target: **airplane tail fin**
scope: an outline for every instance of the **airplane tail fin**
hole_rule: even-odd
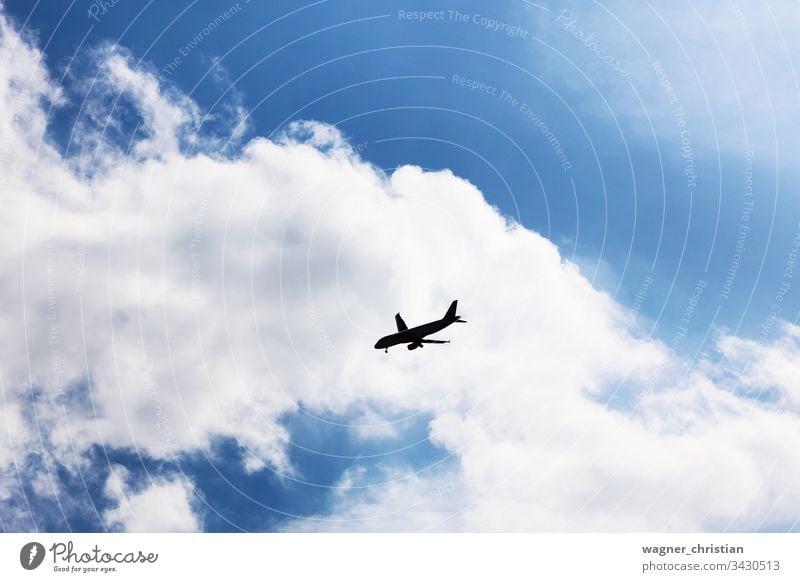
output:
[[[455,322],[466,322],[460,318],[462,317],[456,315],[457,305],[458,301],[454,300],[451,304],[445,315],[444,319],[448,321]]]

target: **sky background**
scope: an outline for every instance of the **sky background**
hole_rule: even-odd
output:
[[[0,526],[4,531],[561,530],[796,531],[800,517],[798,434],[800,212],[797,135],[800,128],[798,14],[790,2],[591,3],[350,1],[34,2],[7,0],[2,4],[3,189],[0,204],[4,222],[2,387],[4,418]],[[469,325],[439,334],[454,343],[424,350],[373,351],[375,338],[391,333],[398,310],[411,326],[439,317],[455,297]]]

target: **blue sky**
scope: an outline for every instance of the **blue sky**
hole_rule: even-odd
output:
[[[645,393],[663,394],[698,374],[754,406],[778,404],[787,415],[795,404],[784,388],[786,377],[747,377],[748,365],[729,370],[724,362],[768,360],[776,349],[796,350],[795,337],[770,319],[779,303],[779,320],[796,324],[800,302],[788,261],[800,223],[796,185],[797,77],[785,72],[799,54],[780,7],[693,5],[623,7],[622,3],[444,2],[204,2],[96,3],[83,0],[34,3],[6,0],[3,11],[28,43],[42,50],[52,84],[61,87],[62,101],[47,111],[46,139],[68,164],[91,151],[90,129],[105,125],[104,143],[129,154],[150,128],[141,97],[130,97],[117,85],[104,91],[101,71],[109,54],[122,53],[129,69],[157,80],[159,90],[172,104],[194,101],[200,119],[191,130],[216,142],[180,140],[180,156],[215,153],[237,163],[253,139],[300,139],[290,123],[309,119],[338,129],[359,157],[387,176],[403,165],[450,173],[471,183],[500,214],[545,237],[558,248],[561,263],[576,265],[594,290],[610,295],[615,311],[608,326],[670,355],[658,372],[614,371],[603,388],[580,387],[592,402],[611,410],[639,410]],[[432,406],[374,399],[334,402],[299,396],[275,415],[274,425],[286,435],[285,465],[273,460],[248,468],[253,441],[215,428],[200,447],[180,447],[177,457],[167,462],[134,438],[73,449],[78,471],[48,452],[48,430],[39,430],[37,450],[17,452],[3,529],[96,530],[128,528],[131,520],[103,518],[152,484],[191,483],[190,504],[200,528],[211,531],[302,529],[318,519],[358,519],[357,504],[380,506],[371,493],[389,490],[398,473],[413,475],[430,491],[441,477],[461,472],[473,488],[470,456],[443,433],[448,415]],[[427,318],[393,297],[363,307],[390,306],[364,320],[345,309],[310,326],[335,326],[345,320],[361,334],[375,318],[390,327],[393,310],[410,311],[407,321]],[[795,529],[786,515],[758,523],[732,511],[714,521],[677,521],[678,527],[717,529]],[[468,254],[452,259],[474,277],[452,292],[466,294],[469,285],[493,292]],[[525,288],[508,295],[498,280],[496,310],[524,310]],[[336,378],[351,377],[359,362],[345,347],[327,355],[338,361]],[[615,528],[606,522],[566,523],[543,517],[529,528]],[[31,380],[21,416],[40,427],[36,413],[38,386]],[[357,429],[365,417],[389,423],[393,430],[364,437]],[[109,493],[112,466],[126,470],[126,495]],[[308,281],[326,281],[331,267],[308,259]],[[93,376],[76,375],[75,401],[86,403]],[[412,240],[429,236],[419,221],[408,220],[400,229]],[[415,369],[408,381],[438,387],[442,378]],[[481,235],[453,219],[452,229],[479,247]],[[344,272],[370,252],[370,241],[362,241],[360,250],[342,262]],[[356,269],[351,281],[374,278],[379,295],[386,278]],[[291,274],[281,284],[289,294],[307,292]],[[586,305],[553,302],[559,309],[594,310],[595,294]],[[666,528],[656,517],[652,522],[626,522],[628,528]],[[406,272],[423,288],[432,269]],[[422,528],[414,521],[388,524],[385,529]],[[416,297],[408,303],[422,309],[434,301]],[[334,329],[329,332],[339,346],[349,346]],[[530,272],[530,286],[549,285]],[[498,522],[487,529],[526,527]],[[307,304],[329,305],[311,293]],[[464,305],[469,320],[483,316]],[[307,245],[309,258],[320,247]]]

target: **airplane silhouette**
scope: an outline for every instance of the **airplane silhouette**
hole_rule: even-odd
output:
[[[467,322],[456,315],[457,303],[455,299],[451,304],[445,315],[442,319],[434,321],[411,328],[409,329],[398,312],[395,317],[398,332],[381,338],[375,345],[375,349],[384,349],[388,354],[388,348],[399,344],[408,343],[407,350],[412,350],[424,347],[423,344],[438,344],[449,343],[449,341],[423,339],[428,335],[438,332],[455,322]]]

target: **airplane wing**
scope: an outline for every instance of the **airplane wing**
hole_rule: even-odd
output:
[[[420,344],[421,343],[439,344],[450,343],[449,340],[435,340],[421,339],[423,340],[418,340]]]
[[[400,314],[401,313],[399,313],[395,315],[395,318],[398,331],[400,332],[404,331],[408,329],[408,327],[403,320]]]

